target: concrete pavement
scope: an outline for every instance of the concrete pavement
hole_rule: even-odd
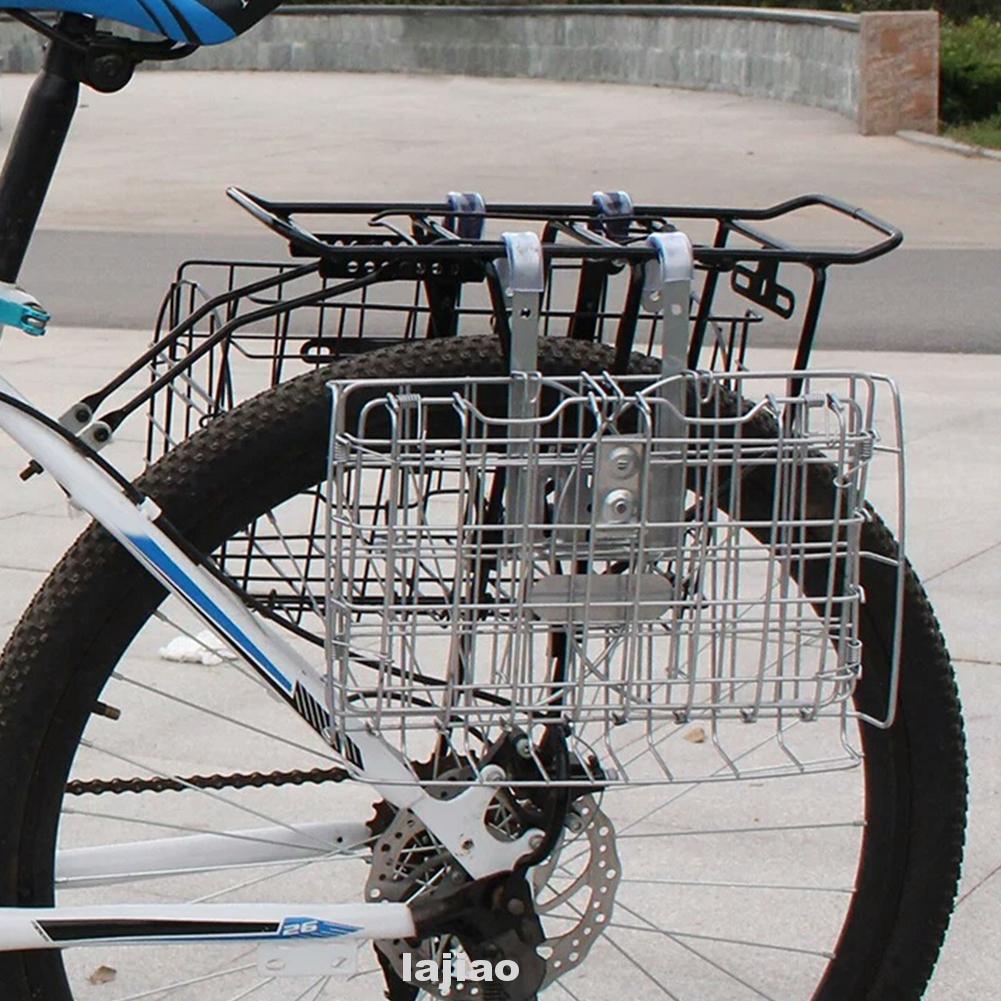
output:
[[[355,74],[180,73],[141,73],[125,92],[107,97],[87,91],[42,221],[42,230],[23,277],[64,324],[133,328],[150,323],[155,301],[177,259],[193,256],[280,256],[284,249],[222,195],[234,183],[273,197],[349,199],[439,198],[449,190],[479,190],[490,200],[587,200],[595,188],[625,188],[640,202],[765,206],[797,194],[820,190],[866,207],[904,229],[904,248],[866,268],[835,270],[820,343],[830,347],[877,346],[881,349],[994,352],[1001,342],[998,278],[1001,266],[1001,163],[969,160],[891,138],[862,138],[849,121],[831,112],[729,95],[613,85]],[[844,244],[864,234],[808,214],[783,233],[817,244]],[[0,88],[6,126],[30,82],[25,76],[3,76]],[[765,338],[782,339],[775,328]]]
[[[900,381],[909,446],[908,552],[925,581],[953,655],[965,708],[970,750],[972,802],[962,894],[936,977],[927,996],[932,1001],[991,997],[1001,972],[995,944],[1001,929],[1001,848],[996,835],[1001,826],[1001,666],[995,624],[1001,597],[1001,533],[997,520],[996,484],[1001,455],[997,432],[1001,427],[1001,358],[919,353],[821,351],[816,366],[835,370],[847,367],[892,373]],[[41,476],[23,484],[15,476],[25,460],[15,445],[4,439],[0,446],[0,634],[5,635],[53,563],[85,525],[80,515],[71,515],[60,492]],[[145,342],[142,332],[55,329],[42,341],[7,334],[2,345],[5,375],[48,412],[58,412],[127,361]],[[139,468],[144,429],[141,417],[130,420],[106,455],[131,474]],[[764,350],[755,355],[759,369],[786,365],[787,353]],[[755,860],[741,869],[744,878],[760,876]],[[164,665],[150,658],[151,677],[161,677]],[[891,498],[876,494],[877,506],[888,513]],[[797,814],[808,806],[792,794]],[[211,993],[192,995],[192,1001],[210,1001]]]

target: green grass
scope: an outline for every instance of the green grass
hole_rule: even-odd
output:
[[[989,118],[967,124],[947,126],[943,132],[950,138],[976,146],[997,149],[1001,149],[1001,114],[997,114]]]

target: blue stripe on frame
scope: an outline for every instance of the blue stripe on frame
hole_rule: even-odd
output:
[[[260,649],[254,642],[170,556],[150,537],[128,535],[130,542],[190,601],[195,605],[246,655],[256,664],[291,697],[294,689],[293,683]]]

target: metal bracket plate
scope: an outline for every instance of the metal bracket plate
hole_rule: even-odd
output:
[[[779,261],[761,260],[753,266],[738,263],[734,266],[731,278],[731,286],[734,291],[754,303],[785,319],[792,318],[796,308],[795,293],[778,281]]]

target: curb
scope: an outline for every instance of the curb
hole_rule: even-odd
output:
[[[983,158],[1001,161],[1001,149],[991,149],[963,143],[958,141],[924,132],[912,130],[901,130],[896,133],[897,137],[911,143],[954,153],[969,158]]]

